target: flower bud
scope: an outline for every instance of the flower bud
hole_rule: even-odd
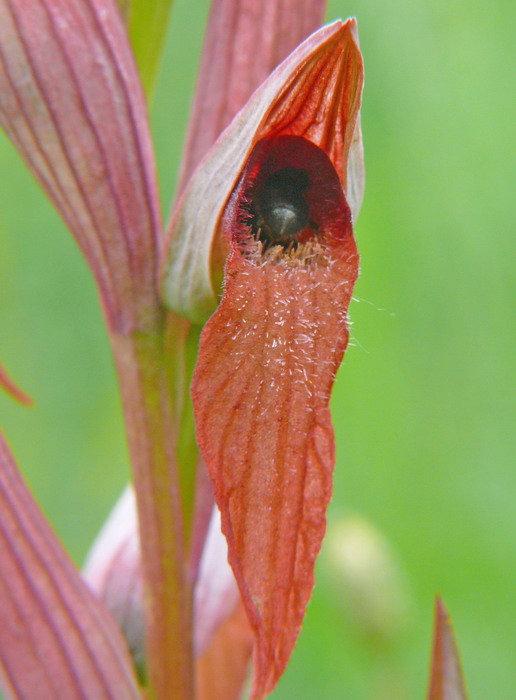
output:
[[[407,623],[410,601],[407,581],[385,536],[363,517],[355,514],[350,514],[329,527],[327,542],[326,560],[333,574],[339,597],[355,626],[366,637],[381,641],[389,641],[403,631]]]
[[[84,577],[112,614],[122,630],[138,670],[143,673],[145,664],[145,632],[143,584],[134,491],[128,486],[114,508],[91,550],[84,568]],[[226,541],[221,532],[219,511],[214,507],[201,560],[194,596],[194,652],[197,657],[205,651],[218,628],[233,612],[239,601],[238,589],[227,560],[227,548]]]

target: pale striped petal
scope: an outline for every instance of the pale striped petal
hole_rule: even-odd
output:
[[[126,700],[140,698],[126,646],[113,620],[102,604],[93,597],[64,551],[24,483],[4,440],[0,438],[0,678],[8,697],[21,699],[56,700],[83,700],[90,697],[99,700]]]
[[[155,306],[155,273],[160,224],[155,167],[144,98],[123,22],[115,0],[0,0],[0,122],[74,234],[95,275],[112,328],[123,331],[152,324]]]

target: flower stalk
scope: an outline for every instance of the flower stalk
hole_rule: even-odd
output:
[[[148,670],[152,691],[151,697],[187,699],[193,698],[192,634],[191,629],[192,591],[187,575],[184,522],[176,454],[179,432],[179,422],[170,383],[171,376],[169,355],[164,341],[164,325],[159,333],[150,334],[112,335],[112,341],[120,382],[129,446],[134,473],[143,557],[143,571],[147,605],[147,628]]]

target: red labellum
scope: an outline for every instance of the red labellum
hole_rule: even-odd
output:
[[[334,461],[334,438],[329,409],[330,392],[348,341],[347,312],[358,271],[358,256],[353,236],[350,213],[337,172],[325,152],[302,136],[275,136],[257,142],[227,205],[222,224],[230,251],[225,270],[225,289],[219,308],[204,328],[192,389],[199,443],[214,485],[232,565],[255,636],[255,674],[252,698],[261,698],[272,690],[285,668],[297,638],[314,583],[314,565],[325,531],[325,511],[331,496]]]

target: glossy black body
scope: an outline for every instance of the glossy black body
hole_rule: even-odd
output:
[[[264,184],[257,190],[252,203],[252,218],[254,233],[266,246],[275,245],[287,246],[297,243],[296,239],[299,233],[309,224],[309,208],[304,195],[310,184],[309,176],[304,170],[292,167],[287,167],[279,170],[272,174]]]

